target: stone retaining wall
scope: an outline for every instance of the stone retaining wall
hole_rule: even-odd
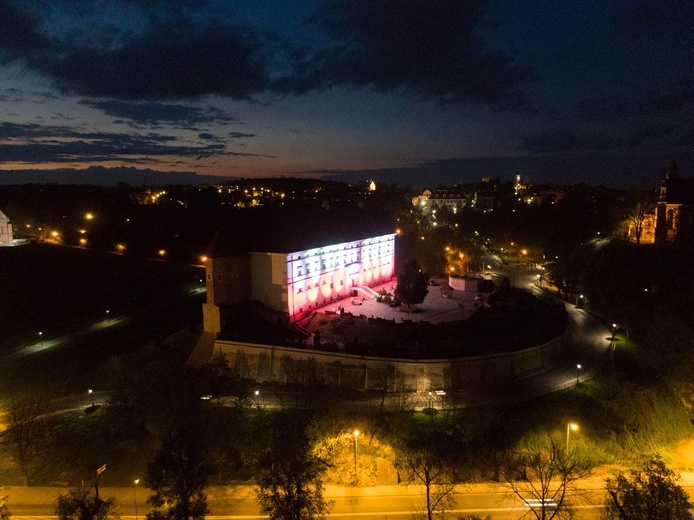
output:
[[[544,344],[518,351],[489,355],[475,356],[444,360],[419,360],[372,357],[231,341],[215,340],[215,352],[223,352],[231,368],[236,370],[242,378],[265,382],[311,384],[324,384],[330,386],[361,390],[386,388],[390,391],[424,391],[468,386],[495,385],[536,374],[550,368],[558,359],[563,347],[564,334]]]

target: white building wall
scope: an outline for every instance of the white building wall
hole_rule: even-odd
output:
[[[348,296],[354,287],[375,285],[389,280],[394,275],[394,252],[395,234],[390,234],[290,254],[285,256],[287,279],[287,304],[290,321],[296,321],[316,308],[328,304],[332,301]]]
[[[7,245],[12,244],[13,240],[13,236],[12,227],[8,220],[0,217],[0,245]]]

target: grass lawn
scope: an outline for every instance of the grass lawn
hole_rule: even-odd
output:
[[[0,249],[0,287],[4,288],[0,302],[0,370],[0,403],[28,396],[43,399],[83,392],[88,388],[105,389],[105,366],[109,358],[136,349],[152,341],[158,341],[182,328],[198,326],[202,321],[201,310],[204,294],[183,299],[179,298],[199,286],[203,274],[200,268],[45,244]],[[71,336],[68,342],[46,351],[17,359],[1,354],[24,346],[38,344],[37,331],[41,330],[46,342],[106,320],[105,309],[113,321],[112,325],[83,336]],[[121,323],[117,317],[128,316],[128,320]]]
[[[105,318],[107,309],[110,316],[134,312],[183,294],[201,285],[199,281],[203,276],[202,268],[176,265],[164,262],[46,244],[33,244],[19,247],[0,248],[0,286],[2,290],[0,301],[0,350],[39,342],[38,332],[42,330],[44,338],[55,337]]]

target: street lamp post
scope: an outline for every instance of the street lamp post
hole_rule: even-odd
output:
[[[43,333],[44,332],[40,331],[38,333],[40,341],[40,346],[43,347]]]
[[[577,431],[579,427],[576,423],[570,422],[568,423],[567,423],[566,444],[566,455],[568,456],[569,451],[569,447],[570,431]]]
[[[580,380],[580,370],[582,369],[582,365],[581,364],[577,364],[576,367],[576,384],[578,387]]]
[[[135,516],[135,520],[138,520],[137,498],[136,488],[137,484],[139,484],[140,480],[141,479],[135,479],[133,482],[133,494],[134,500]]]
[[[92,407],[95,407],[94,397],[93,395],[93,391],[94,390],[90,389],[87,391],[91,398]]]
[[[360,434],[359,430],[354,430],[353,434],[354,436],[354,477],[355,487],[358,483],[357,464],[358,438]]]
[[[107,323],[110,323],[110,310],[106,310],[105,313],[106,311],[106,319]]]
[[[611,347],[611,368],[614,369],[614,361],[616,346],[616,342],[617,324],[613,322],[612,326]]]
[[[259,398],[259,390],[255,390],[254,394],[255,396],[256,404],[256,408],[259,409],[260,409]]]

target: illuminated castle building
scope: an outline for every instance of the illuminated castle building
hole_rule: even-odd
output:
[[[207,301],[203,306],[204,330],[215,335],[222,333],[240,306],[251,306],[255,314],[273,323],[294,323],[307,316],[316,309],[351,295],[361,287],[376,285],[388,281],[394,274],[395,233],[385,232],[385,227],[365,224],[363,217],[339,217],[331,212],[324,211],[303,216],[281,214],[281,218],[254,218],[248,225],[240,224],[217,232],[207,253],[206,270]]]
[[[13,235],[12,226],[7,216],[0,210],[0,246],[5,245],[13,245]]]

